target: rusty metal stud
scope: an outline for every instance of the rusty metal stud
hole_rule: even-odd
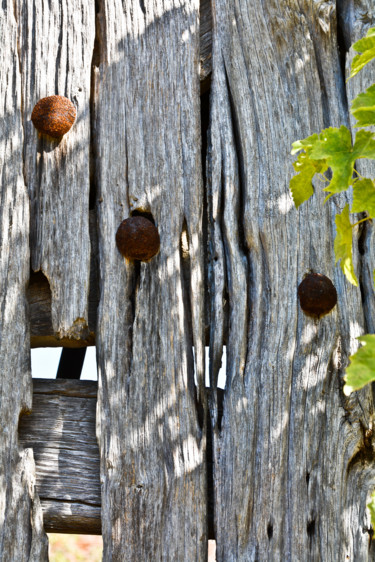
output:
[[[60,138],[70,130],[76,119],[76,110],[74,105],[68,98],[57,95],[53,95],[39,100],[32,111],[31,119],[34,125],[39,132],[46,134],[54,138]]]
[[[137,260],[146,261],[150,259],[158,253],[160,245],[160,239],[157,227],[149,220],[141,216],[135,216],[127,219],[122,222],[119,227],[116,234],[116,240],[117,246],[121,254],[126,258],[132,260]]]
[[[316,273],[308,273],[298,287],[298,295],[301,308],[306,314],[319,317],[329,313],[333,309],[337,302],[337,293],[333,284],[329,278],[322,274]]]

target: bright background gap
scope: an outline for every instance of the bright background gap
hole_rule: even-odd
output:
[[[31,350],[31,362],[32,378],[38,378],[55,379],[60,359],[62,348],[36,348]],[[80,380],[97,380],[96,347],[90,345],[87,349]]]

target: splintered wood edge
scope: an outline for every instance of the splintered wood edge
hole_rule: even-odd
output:
[[[95,381],[33,379],[33,412],[21,417],[19,427],[19,441],[24,448],[33,448],[36,467],[36,486],[42,506],[45,532],[88,534],[101,535],[100,459],[96,439],[95,428],[97,385]],[[79,426],[76,436],[71,428],[80,423],[85,425],[83,436]],[[74,461],[74,471],[69,470],[72,457]],[[57,407],[61,401],[61,408]]]

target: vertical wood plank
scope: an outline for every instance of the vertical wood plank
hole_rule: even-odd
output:
[[[357,54],[350,46],[365,35],[369,28],[375,26],[375,10],[372,0],[362,0],[358,3],[351,0],[342,0],[340,4],[341,26],[343,33],[343,45],[346,55],[346,76],[350,76],[350,68],[353,57]],[[374,279],[373,274],[375,267],[374,236],[375,236],[372,221],[364,223],[359,233],[360,241],[360,262],[359,277],[361,285],[363,302],[367,333],[375,333],[375,302]],[[373,60],[356,76],[345,84],[349,107],[354,99],[359,93],[363,92],[375,82],[375,63]],[[356,168],[363,177],[375,178],[375,164],[372,160],[361,159],[356,164]],[[356,120],[350,114],[353,136],[356,131],[355,127]]]
[[[52,294],[52,323],[56,335],[61,338],[84,339],[88,338],[88,302],[90,262],[89,213],[90,172],[90,104],[91,70],[95,33],[95,0],[80,0],[24,1],[16,0],[16,7],[20,33],[19,41],[20,67],[22,75],[22,105],[25,140],[24,151],[24,172],[31,203],[31,266],[34,271],[43,271],[49,281]],[[71,130],[60,140],[53,139],[36,131],[30,119],[33,107],[40,98],[55,94],[65,96],[73,102],[77,110],[77,119]]]
[[[0,166],[1,172],[0,195],[0,483],[0,560],[18,561],[47,560],[47,539],[42,527],[42,518],[40,504],[35,492],[35,468],[32,451],[19,448],[17,435],[19,416],[31,407],[31,384],[28,317],[26,311],[26,288],[29,272],[29,202],[22,172],[23,159],[22,154],[23,136],[21,112],[21,81],[19,61],[17,50],[17,24],[12,2],[4,1],[0,9],[0,34],[2,46],[0,52]]]
[[[216,0],[213,6],[213,83],[209,169],[211,307],[211,336],[212,378],[217,374],[222,352],[222,295],[229,295],[228,378],[222,406],[213,390],[210,405],[214,434],[214,475],[217,557],[219,561],[369,559],[368,516],[364,507],[375,478],[374,464],[361,464],[361,456],[367,446],[363,433],[374,413],[371,392],[368,388],[347,399],[342,394],[342,377],[349,353],[356,349],[355,337],[364,331],[364,322],[360,291],[348,285],[339,268],[335,268],[333,252],[334,212],[346,204],[345,194],[324,205],[321,187],[317,184],[314,197],[296,212],[288,188],[292,171],[291,143],[330,125],[348,124],[344,79],[338,55],[335,2],[265,2]],[[305,273],[311,269],[331,277],[338,291],[338,305],[331,314],[317,321],[304,316],[297,302],[297,288]],[[355,240],[355,259],[359,262]]]
[[[204,560],[207,555],[205,442],[204,423],[202,251],[200,245],[203,198],[201,174],[199,124],[199,6],[198,0],[104,1],[100,2],[100,53],[95,92],[98,169],[99,252],[101,293],[97,340],[99,373],[98,434],[101,458],[104,560]],[[115,245],[115,235],[120,222],[135,210],[151,213],[159,230],[161,242],[160,253],[148,263],[131,263],[122,258]],[[182,253],[181,235],[185,229],[190,260],[190,281],[185,286],[181,265]],[[198,391],[194,385],[194,369],[198,380]]]

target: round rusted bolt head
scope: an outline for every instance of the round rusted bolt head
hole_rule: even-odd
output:
[[[126,258],[132,260],[137,260],[146,261],[150,259],[158,253],[160,245],[160,239],[157,227],[149,220],[141,216],[135,216],[127,219],[122,222],[119,227],[116,234],[116,240],[117,246],[121,254]]]
[[[76,118],[76,110],[74,104],[67,98],[62,96],[55,95],[39,99],[32,112],[31,119],[34,125],[39,132],[46,134],[54,138],[60,138],[70,130]]]
[[[306,314],[319,317],[328,313],[333,309],[337,302],[337,293],[333,284],[329,278],[322,274],[316,273],[308,273],[298,287],[298,296],[300,301],[300,305],[302,309]]]

